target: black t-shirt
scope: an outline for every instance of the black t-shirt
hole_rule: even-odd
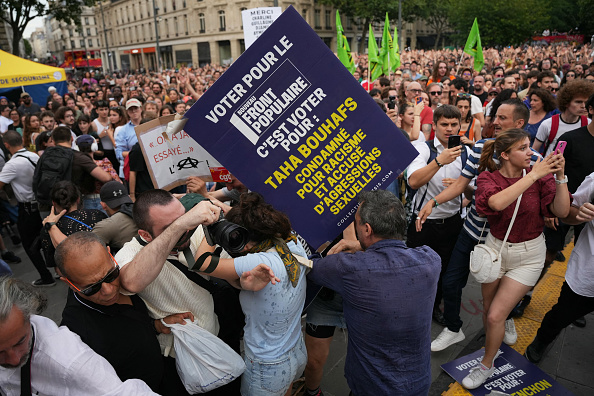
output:
[[[565,173],[568,178],[568,186],[569,192],[574,193],[586,177],[594,171],[594,161],[592,158],[594,151],[594,136],[588,131],[588,127],[584,126],[563,134],[559,139],[568,142],[564,151],[565,165]]]
[[[67,326],[70,330],[79,335],[86,344],[97,353],[102,356],[111,364],[122,381],[135,378],[141,379],[150,386],[153,391],[159,392],[164,370],[164,363],[159,344],[153,325],[146,306],[140,297],[134,295],[130,296],[133,305],[121,304],[115,304],[108,306],[98,305],[77,295],[69,289],[66,305],[63,312],[61,325]]]
[[[483,93],[479,95],[475,93],[472,93],[480,99],[482,105],[483,104],[484,104],[488,96],[488,95],[487,91],[483,90]]]
[[[130,171],[136,171],[136,177],[135,194],[137,198],[140,193],[155,188],[153,184],[144,158],[139,143],[136,143],[130,151],[129,156],[129,161]]]

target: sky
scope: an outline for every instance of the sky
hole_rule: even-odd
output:
[[[40,27],[43,28],[44,24],[44,18],[42,18],[38,17],[29,22],[24,32],[23,38],[29,39],[32,33],[35,29]]]

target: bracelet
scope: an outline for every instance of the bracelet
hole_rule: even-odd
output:
[[[556,179],[555,178],[556,185],[565,184],[569,183],[568,182],[568,178],[566,174],[563,179],[560,180]]]
[[[437,159],[436,157],[435,159],[434,159],[436,163],[440,168],[444,166],[444,165],[440,163]]]
[[[435,197],[432,197],[434,198],[430,198],[435,202],[435,207],[438,207],[439,205],[439,204]]]

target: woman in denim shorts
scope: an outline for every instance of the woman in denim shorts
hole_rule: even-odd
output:
[[[544,217],[565,217],[569,214],[570,200],[564,169],[565,162],[562,154],[552,154],[539,161],[530,170],[530,163],[533,153],[530,147],[529,134],[521,129],[512,129],[504,132],[500,132],[495,140],[485,143],[481,157],[477,182],[476,201],[477,211],[488,217],[490,232],[487,237],[486,244],[498,252],[512,218],[518,197],[522,194],[518,212],[507,241],[502,251],[501,268],[498,279],[491,283],[482,284],[483,308],[483,319],[486,332],[485,353],[481,364],[471,370],[470,374],[464,379],[462,385],[469,389],[474,389],[483,384],[495,369],[494,362],[498,355],[498,350],[504,338],[506,318],[517,303],[537,282],[544,264],[546,247],[542,232],[544,227]],[[494,156],[499,159],[499,166],[494,160]],[[527,173],[523,177],[524,169]]]

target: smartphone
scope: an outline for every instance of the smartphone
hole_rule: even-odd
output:
[[[389,96],[389,101],[387,105],[388,109],[395,109],[396,105],[395,99],[397,98],[394,96]]]
[[[422,102],[423,100],[422,96],[417,96],[415,99],[415,103],[418,104]]]
[[[555,154],[563,154],[566,147],[567,142],[565,141],[558,141],[555,151]]]
[[[449,136],[448,141],[448,148],[453,148],[461,145],[461,136],[457,135],[452,135],[454,136]]]

